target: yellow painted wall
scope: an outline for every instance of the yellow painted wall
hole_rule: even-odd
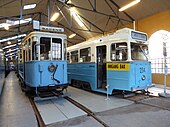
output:
[[[136,29],[140,31],[146,32],[147,33],[149,37],[155,32],[159,30],[165,30],[170,31],[170,9],[165,11],[164,11],[149,17],[142,19],[138,21],[136,21]]]
[[[163,86],[164,82],[164,75],[162,74],[152,74],[152,82],[156,84],[162,84]],[[170,88],[170,75],[169,73],[166,77],[167,80],[166,81],[167,86],[169,86]]]

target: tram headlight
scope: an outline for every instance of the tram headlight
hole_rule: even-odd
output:
[[[48,70],[51,72],[54,72],[56,68],[53,64],[51,64],[48,66]]]
[[[141,79],[144,80],[146,79],[145,75],[143,75]]]

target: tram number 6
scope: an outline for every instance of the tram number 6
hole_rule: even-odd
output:
[[[140,69],[140,73],[144,73],[145,72],[145,68],[141,67]]]

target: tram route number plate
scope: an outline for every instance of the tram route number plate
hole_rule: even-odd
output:
[[[120,71],[129,71],[130,67],[130,64],[124,63],[107,63],[107,70],[111,70]]]

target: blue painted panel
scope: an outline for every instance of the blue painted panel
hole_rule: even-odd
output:
[[[134,89],[138,89],[142,88],[140,89],[147,87],[147,86],[151,86],[152,82],[151,66],[151,63],[147,62],[133,62],[133,64],[132,64],[135,68],[134,70],[135,74],[134,72],[135,76],[135,81],[133,82],[135,82],[133,86],[131,86],[133,90]],[[133,74],[130,75],[133,77]]]
[[[149,62],[142,61],[140,62],[134,61],[129,63],[130,65],[130,70],[128,71],[118,71],[108,70],[107,73],[107,84],[109,84],[109,90],[110,92],[115,89],[118,90],[123,90],[130,91],[141,90],[146,89],[149,85],[150,87],[152,83],[151,70],[151,66]]]
[[[96,78],[97,76],[96,71],[97,73],[96,68],[96,64],[94,63],[75,63],[73,64],[68,64],[68,77],[69,83],[71,83],[71,79],[85,81],[85,82],[89,82],[93,91],[94,90],[97,88],[97,82]]]
[[[67,78],[67,62],[65,61],[29,61],[31,62],[26,62],[25,65],[26,76],[25,80],[26,84],[32,87],[40,87],[52,85],[57,85],[66,84],[68,83]],[[54,78],[60,81],[60,83],[58,83],[54,80],[52,78],[53,73],[48,70],[48,66],[51,64],[55,65],[58,65],[57,69],[54,75]]]
[[[24,69],[23,63],[19,63],[18,66],[19,75],[23,80],[24,78],[24,71],[23,67]]]
[[[111,91],[115,89],[116,90],[128,90],[129,87],[130,71],[116,71],[108,70],[107,73],[107,83],[109,86],[109,93],[113,92]]]

